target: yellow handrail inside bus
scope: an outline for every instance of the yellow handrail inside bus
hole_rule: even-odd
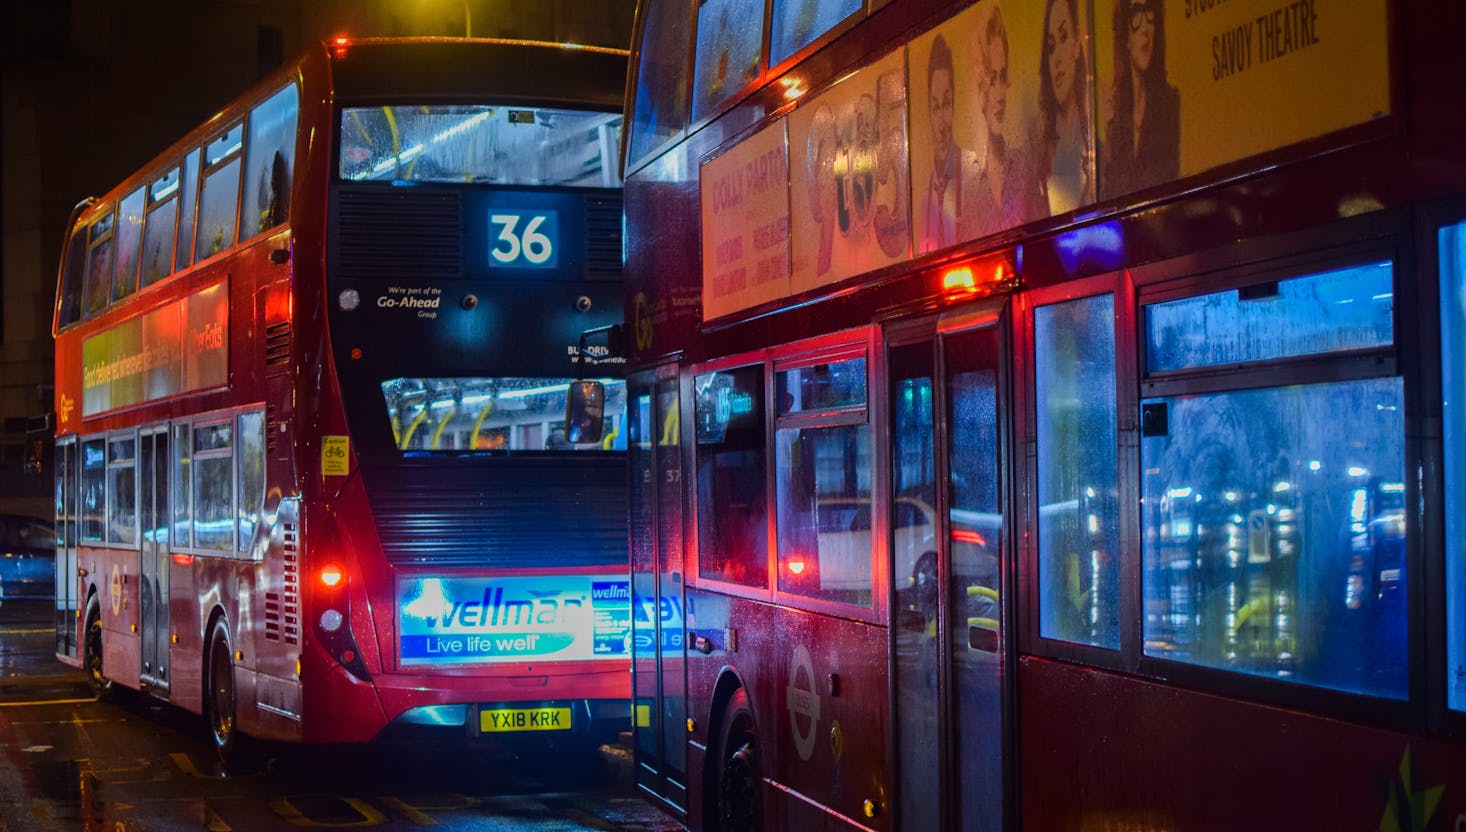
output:
[[[400,422],[397,415],[394,412],[390,417],[390,422],[394,437],[394,444],[400,447],[402,443]]]
[[[601,446],[603,450],[611,450],[614,446],[614,441],[619,434],[619,430],[614,428],[606,434],[602,441]]]
[[[478,439],[480,432],[481,426],[487,416],[493,410],[493,403],[491,400],[482,410],[475,420],[471,434],[469,445],[469,449],[473,450],[478,448]]]
[[[401,440],[399,444],[399,449],[406,450],[415,432],[427,416],[427,408],[424,408],[415,416]]]
[[[351,109],[349,114],[363,142],[369,147],[373,147],[373,142],[372,137],[365,127],[361,120],[359,112],[355,109]]]
[[[430,449],[435,450],[439,449],[441,435],[448,424],[456,414],[458,407],[456,403],[440,421],[433,434]]]
[[[401,165],[401,159],[400,136],[396,120],[394,115],[390,107],[384,106],[383,110],[385,118],[389,127],[392,143],[392,151],[395,162],[395,167],[400,171]]]

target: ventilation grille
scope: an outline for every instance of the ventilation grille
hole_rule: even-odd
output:
[[[268,451],[278,450],[280,426],[278,418],[276,405],[270,404],[266,406],[265,423],[265,435],[266,447]]]
[[[622,216],[623,204],[620,194],[612,196],[599,196],[587,197],[585,201],[586,231],[586,271],[591,274],[620,275],[622,271]]]
[[[299,573],[297,533],[295,524],[286,523],[282,528],[282,554],[284,584],[282,593],[265,593],[265,635],[267,640],[293,645],[299,644]]]
[[[286,321],[268,325],[265,332],[265,365],[270,366],[287,365],[290,361],[291,343],[291,324]]]
[[[339,236],[337,267],[343,277],[389,278],[407,275],[423,279],[460,277],[462,272],[463,223],[461,198],[457,193],[425,192],[395,189],[341,190],[336,192]]]
[[[517,460],[500,458],[456,464],[440,458],[428,466],[400,465],[362,469],[384,554],[394,564],[516,568],[544,565],[626,567],[627,527],[624,460],[609,456],[605,460]]]

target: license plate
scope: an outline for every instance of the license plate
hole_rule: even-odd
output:
[[[532,731],[558,731],[571,729],[571,708],[497,709],[480,710],[481,731],[486,733]]]

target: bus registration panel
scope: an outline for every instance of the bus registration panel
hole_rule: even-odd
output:
[[[561,708],[536,708],[514,709],[507,708],[485,709],[480,712],[480,730],[486,733],[531,731],[555,731],[571,729],[571,710],[567,707]]]

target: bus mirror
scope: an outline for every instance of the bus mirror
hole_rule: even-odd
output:
[[[605,399],[605,389],[603,383],[596,381],[577,380],[570,383],[567,397],[566,428],[566,440],[571,443],[587,443],[600,441],[602,436],[602,421]]]

